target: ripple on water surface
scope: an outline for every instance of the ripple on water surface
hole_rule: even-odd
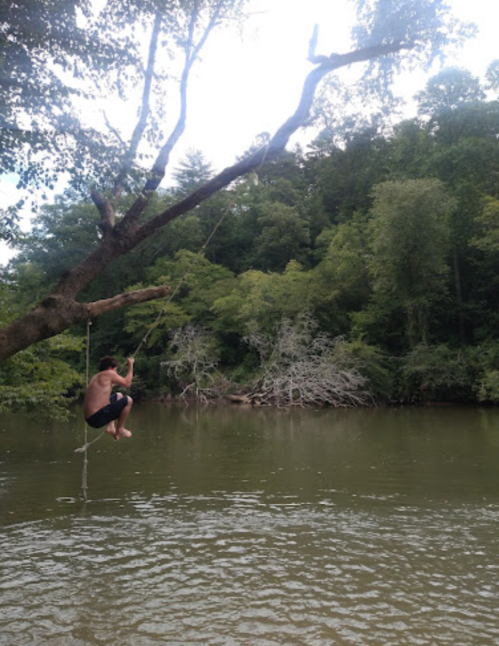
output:
[[[1,595],[0,618],[0,645],[5,646],[58,646],[187,644],[275,646],[279,645],[440,646],[491,646],[499,643],[497,603],[499,596],[498,509],[491,505],[463,505],[445,509],[429,505],[417,507],[377,500],[372,506],[338,506],[330,492],[324,490],[321,501],[305,503],[287,497],[275,498],[260,492],[217,492],[209,496],[130,496],[125,511],[109,500],[94,504],[90,514],[10,526],[0,538]]]
[[[133,443],[104,441],[92,447],[90,470],[91,503],[84,507],[78,497],[82,464],[73,449],[81,444],[81,428],[24,426],[21,433],[17,417],[10,429],[0,424],[0,524],[0,646],[355,646],[497,646],[499,642],[497,603],[499,596],[499,414],[490,408],[485,411],[387,410],[284,413],[273,411],[167,409],[136,406]]]

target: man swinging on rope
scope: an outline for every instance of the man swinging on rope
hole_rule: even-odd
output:
[[[124,427],[125,422],[130,412],[133,402],[131,397],[118,393],[111,394],[112,389],[115,385],[127,388],[132,384],[134,358],[127,359],[127,374],[124,378],[117,374],[118,362],[112,357],[106,356],[101,360],[98,373],[91,379],[86,392],[83,407],[84,416],[90,427],[97,428],[107,426],[105,430],[117,440],[121,437],[131,437],[132,433]],[[114,426],[117,419],[117,428]]]

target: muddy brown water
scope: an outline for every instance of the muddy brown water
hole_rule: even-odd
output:
[[[134,438],[116,443],[106,435],[89,449],[87,504],[80,499],[82,456],[73,452],[83,441],[83,422],[78,416],[65,424],[50,424],[15,416],[0,416],[0,646],[151,646],[155,645],[252,646],[496,646],[499,642],[499,409],[450,408],[298,411],[250,410],[233,407],[164,407],[149,404],[135,407],[130,423]]]

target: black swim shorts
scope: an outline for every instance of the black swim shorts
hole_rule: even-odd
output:
[[[109,404],[102,408],[86,419],[86,421],[92,428],[100,428],[117,419],[122,411],[126,406],[128,402],[128,396],[120,397],[115,393],[110,396]]]

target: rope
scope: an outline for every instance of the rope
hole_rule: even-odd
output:
[[[102,433],[95,438],[89,442],[87,441],[80,447],[74,450],[75,453],[86,452],[87,448],[91,446],[105,435],[105,431],[102,432]],[[85,439],[86,440],[87,438],[87,429],[86,427]]]
[[[88,481],[88,448],[103,437],[107,433],[104,431],[92,440],[88,442],[88,427],[85,421],[84,434],[84,444],[80,447],[74,450],[75,453],[84,453],[81,492],[82,497],[85,502],[89,499],[87,497]],[[193,260],[171,294],[163,307],[155,319],[138,345],[132,356],[134,358],[148,339],[150,335],[161,319],[166,312],[168,306],[176,295],[180,287],[191,271],[194,260]],[[232,205],[232,202],[226,209],[195,257],[201,256],[225,218]],[[90,348],[90,327],[92,323],[89,317],[87,321],[86,354],[86,385],[88,388],[89,378]]]
[[[166,301],[164,306],[159,313],[140,342],[132,356],[134,359],[136,355],[147,341],[150,335],[166,312],[168,306],[176,295],[181,286],[191,271],[194,259],[190,264],[186,271],[177,284],[175,288]],[[228,213],[232,205],[231,203],[226,209],[206,240],[196,255],[197,258],[199,256],[204,252],[206,248]]]
[[[88,452],[87,450],[89,445],[88,440],[88,427],[85,420],[84,431],[84,436],[85,442],[84,447],[75,451],[76,452],[84,451],[84,455],[82,475],[82,479],[81,494],[84,501],[87,502],[88,498],[87,494],[88,486]],[[90,332],[91,320],[87,318],[86,345],[86,385],[88,388],[89,378],[89,363],[90,351]]]
[[[84,444],[80,447],[74,450],[75,453],[84,453],[84,458],[82,478],[82,495],[85,501],[87,500],[86,494],[87,486],[87,474],[88,460],[87,449],[104,435],[105,431],[91,441],[88,441],[88,427],[85,421],[84,434]],[[91,320],[87,319],[86,353],[86,385],[88,388],[89,378],[90,350],[90,327],[92,324]]]

